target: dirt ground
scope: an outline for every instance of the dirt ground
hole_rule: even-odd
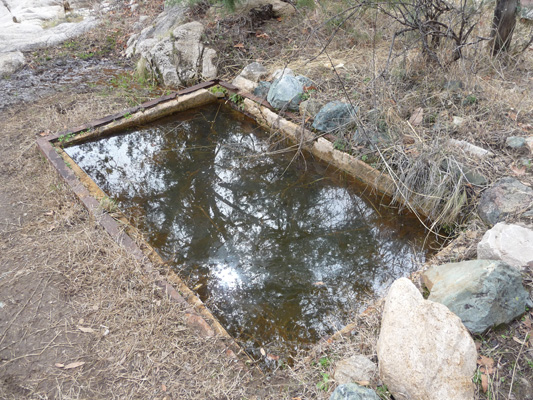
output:
[[[141,13],[155,16],[163,2],[141,2],[141,9],[132,14],[125,9],[110,16],[103,30],[57,48],[29,55],[29,68],[42,74],[57,67],[57,60],[75,60],[75,65],[102,61],[114,63],[117,70],[88,84],[65,81],[49,84],[46,91],[31,93],[0,112],[0,398],[5,399],[126,399],[327,399],[335,386],[332,376],[335,361],[354,351],[376,360],[375,344],[379,330],[379,309],[358,318],[356,327],[333,345],[319,344],[313,351],[299,355],[293,364],[266,375],[228,359],[215,339],[199,337],[186,323],[180,306],[170,302],[144,273],[143,266],[115,243],[91,217],[36,148],[35,137],[40,131],[55,132],[119,111],[161,94],[163,89],[138,85],[132,78],[131,64],[119,57],[132,24]],[[533,81],[530,74],[533,56],[523,54],[505,65],[479,65],[469,60],[445,73],[416,71],[417,60],[396,72],[403,81],[390,87],[366,86],[367,78],[373,76],[372,57],[387,58],[388,44],[377,53],[368,51],[368,40],[353,30],[340,32],[337,41],[331,43],[333,61],[342,62],[344,84],[355,91],[362,108],[377,100],[392,106],[383,110],[387,124],[402,123],[409,118],[413,105],[423,104],[426,114],[451,119],[452,115],[467,117],[466,123],[452,134],[457,138],[465,137],[496,152],[499,157],[479,167],[492,181],[503,175],[515,175],[527,183],[533,182],[531,168],[520,164],[527,155],[510,151],[504,144],[505,135],[533,132]],[[224,77],[229,77],[251,58],[259,59],[270,67],[287,64],[318,81],[319,96],[336,96],[344,90],[327,64],[329,55],[307,63],[302,43],[284,38],[301,36],[318,17],[313,13],[299,25],[277,21],[263,25],[250,36],[231,17],[218,24],[220,32],[211,31],[208,40],[221,36],[219,67]],[[528,336],[533,315],[528,314],[513,323],[475,338],[481,354],[495,361],[493,366],[481,365],[475,378],[478,399],[533,399],[533,344]],[[464,104],[434,86],[440,79],[463,81],[472,104]],[[447,259],[458,260],[473,256],[473,243],[482,231],[475,221],[472,236],[463,238]],[[418,128],[424,145],[434,133],[428,127],[436,121],[431,117]],[[377,29],[380,22],[362,19],[363,29]],[[383,399],[389,398],[384,387],[372,382]],[[533,283],[531,274],[525,274],[523,283],[531,290]],[[310,51],[319,51],[321,42],[317,40]],[[483,375],[488,376],[486,392],[483,386]],[[473,203],[479,192],[472,191]],[[340,48],[348,42],[351,49]]]

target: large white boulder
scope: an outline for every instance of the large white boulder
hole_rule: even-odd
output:
[[[25,62],[25,58],[23,54],[19,51],[13,51],[15,52],[0,53],[0,77],[7,75],[11,75],[23,66]]]
[[[380,334],[377,347],[380,377],[396,400],[410,399],[415,400],[469,400],[474,398],[474,388],[472,377],[476,369],[477,352],[473,340],[459,318],[443,305],[423,299],[421,294],[411,281],[405,278],[401,278],[393,283],[387,296],[384,308]]]
[[[519,225],[500,222],[491,229],[486,232],[477,247],[477,255],[478,259],[495,260],[500,260],[520,270],[524,268],[529,262],[533,262],[533,230]]]
[[[204,26],[199,22],[195,21],[183,24],[185,17],[185,9],[182,5],[168,8],[156,18],[153,25],[148,26],[137,35],[130,38],[125,55],[129,57],[139,53],[141,57],[137,66],[138,73],[153,76],[161,83],[169,87],[187,86],[199,80],[207,80],[215,78],[217,74],[217,69],[215,65],[216,51],[204,46],[202,42],[202,36],[204,32]]]

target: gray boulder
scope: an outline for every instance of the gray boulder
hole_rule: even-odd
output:
[[[523,184],[519,181],[511,177],[507,177],[499,180],[491,187],[482,193],[478,207],[478,213],[481,219],[487,224],[492,226],[499,222],[504,221],[508,216],[525,212],[533,208],[533,189]]]
[[[372,389],[363,387],[358,385],[354,383],[347,383],[337,387],[330,397],[330,400],[379,400],[378,395]]]
[[[520,270],[530,262],[533,262],[533,230],[519,225],[502,223],[498,223],[491,229],[486,232],[477,247],[477,258],[488,260],[500,260]]]
[[[356,355],[349,358],[338,361],[335,366],[334,377],[335,381],[339,384],[369,382],[377,375],[377,365],[363,355]]]
[[[14,51],[16,52],[0,53],[0,77],[7,75],[11,75],[22,67],[25,63],[25,58],[22,52],[18,51]]]
[[[267,99],[271,106],[277,109],[283,109],[287,108],[292,111],[298,110],[298,106],[302,99],[303,91],[303,86],[300,81],[293,76],[285,74],[281,78],[274,81],[270,87]]]
[[[393,283],[386,298],[382,318],[381,329],[377,345],[380,377],[396,400],[418,399],[433,400],[472,400],[474,396],[474,386],[471,379],[476,369],[477,353],[474,342],[459,318],[444,305],[423,299],[422,295],[412,282],[406,278],[400,278]]]
[[[443,304],[460,317],[464,325],[474,334],[481,334],[491,327],[504,323],[508,323],[520,315],[524,313],[528,294],[523,287],[521,274],[516,269],[501,261],[485,260],[473,260],[457,263],[451,263],[430,267],[422,276],[425,284],[430,291],[429,300]]]
[[[347,128],[351,125],[355,124],[355,117],[357,109],[345,103],[338,101],[335,101],[328,103],[323,107],[321,109],[315,117],[312,127],[323,132],[332,132],[343,128]]]
[[[257,87],[253,90],[253,94],[258,97],[264,99],[266,99],[268,95],[271,86],[271,82],[261,81],[260,80]]]
[[[266,78],[268,75],[268,70],[261,64],[257,62],[253,62],[244,68],[239,75],[246,79],[254,82],[258,82],[262,79]]]

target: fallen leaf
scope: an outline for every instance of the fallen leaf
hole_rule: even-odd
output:
[[[525,341],[523,341],[514,336],[513,335],[513,340],[519,344],[521,345],[525,345]]]
[[[266,356],[266,353],[264,349],[262,348],[260,348],[260,352],[262,356]]]
[[[257,32],[256,35],[257,38],[270,38],[270,36],[269,35],[265,33],[261,33]]]
[[[481,374],[481,383],[483,392],[486,393],[488,389],[488,379],[487,375],[483,374]]]
[[[277,21],[281,22],[284,20],[280,17],[276,18]]]
[[[267,359],[270,360],[275,361],[279,360],[280,356],[272,354],[267,354]]]
[[[79,325],[76,327],[81,331],[85,333],[93,333],[95,332],[92,328],[88,327],[84,327]]]
[[[522,129],[526,131],[533,130],[533,126],[532,124],[518,123],[518,126]]]
[[[402,140],[405,145],[410,145],[415,143],[415,139],[413,137],[409,136],[403,136]]]
[[[419,107],[414,110],[409,120],[410,124],[414,126],[419,125],[422,123],[424,114],[424,110],[423,109]]]
[[[64,364],[60,363],[56,363],[55,365],[54,363],[55,367],[62,368],[64,367]]]
[[[492,374],[494,371],[494,359],[481,355],[477,361],[477,364],[481,366],[480,370],[488,374]]]
[[[368,381],[356,381],[355,383],[359,384],[361,386],[369,386],[370,384],[370,382]]]
[[[85,364],[85,362],[81,361],[77,362],[74,362],[69,364],[65,366],[64,365],[64,369],[73,369],[81,366]]]
[[[517,165],[512,164],[510,167],[511,171],[517,176],[520,176],[525,174],[526,168],[525,166],[519,167],[515,166]]]
[[[517,119],[517,113],[513,112],[509,112],[508,116],[510,116],[508,117],[514,121],[518,120]]]
[[[233,46],[235,48],[244,48],[244,44],[243,43],[239,43]]]
[[[166,392],[167,390],[167,388],[165,384],[164,385],[163,383],[161,387],[163,392]]]

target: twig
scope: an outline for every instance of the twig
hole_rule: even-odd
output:
[[[509,400],[511,399],[512,389],[514,381],[516,370],[518,363],[518,361],[522,352],[524,346],[527,340],[528,335],[526,333],[526,336],[524,340],[523,340],[518,354],[514,365],[513,370],[511,382],[509,390],[507,399]]]

